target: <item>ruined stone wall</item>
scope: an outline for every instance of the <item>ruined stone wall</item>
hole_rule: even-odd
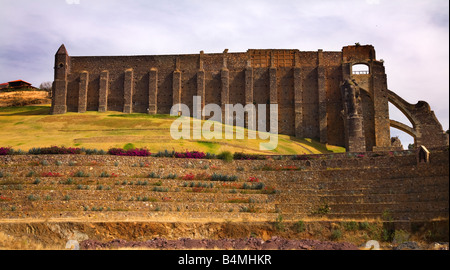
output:
[[[282,55],[277,58],[270,54],[271,50],[252,50],[248,53],[202,54],[201,60],[199,55],[124,56],[84,57],[71,57],[70,70],[67,80],[67,112],[78,112],[99,110],[101,98],[106,104],[106,111],[117,111],[147,113],[150,106],[149,96],[156,94],[155,101],[156,113],[168,113],[173,104],[180,102],[187,105],[192,111],[194,94],[202,96],[204,104],[214,103],[222,106],[226,104],[265,104],[267,109],[266,119],[269,119],[269,104],[278,104],[278,127],[281,134],[296,135],[295,114],[295,83],[301,84],[300,99],[302,108],[302,132],[304,137],[321,139],[326,142],[328,137],[334,144],[343,145],[342,122],[339,113],[341,109],[339,91],[339,85],[341,78],[339,69],[341,56],[340,52],[326,53],[322,65],[327,67],[323,72],[320,92],[319,87],[318,52],[302,52],[291,50],[277,50],[287,55]],[[298,54],[299,79],[297,83],[294,78],[294,52]],[[109,75],[105,86],[107,90],[102,95],[101,78],[103,72]],[[157,74],[156,85],[151,87],[151,68]],[[246,95],[246,86],[251,80],[250,96]],[[249,58],[251,65],[251,74],[246,76]],[[125,78],[127,69],[130,73],[130,79]],[[328,136],[327,129],[328,123],[332,127]],[[81,84],[88,85],[81,88]]]
[[[262,104],[266,106],[266,130],[269,129],[271,115],[269,111],[269,104],[278,104],[278,132],[300,138],[312,138],[324,143],[335,145],[346,146],[348,151],[358,151],[387,150],[391,148],[387,82],[383,62],[376,60],[374,47],[370,45],[348,46],[337,52],[286,50],[275,49],[259,50],[251,49],[243,53],[228,53],[228,49],[221,53],[174,55],[120,56],[81,56],[70,57],[64,46],[60,47],[55,57],[55,76],[52,106],[53,113],[96,111],[120,111],[126,113],[168,114],[174,104],[182,103],[188,106],[193,116],[193,96],[201,96],[203,108],[207,103],[220,105],[224,117],[225,104]],[[349,102],[342,95],[341,87],[344,81],[351,81],[358,89],[357,105],[359,112],[357,116],[346,115],[344,103]],[[437,134],[442,129],[440,125],[434,123],[422,130],[417,130],[417,134],[428,134],[427,129]],[[356,64],[363,64],[369,67],[368,74],[354,74],[352,67]],[[359,137],[352,137],[356,129],[362,129],[357,132]],[[441,141],[432,143],[432,146],[441,145]],[[419,143],[427,142],[420,138]]]

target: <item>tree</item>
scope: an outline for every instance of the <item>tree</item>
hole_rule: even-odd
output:
[[[51,92],[52,88],[52,82],[50,81],[45,81],[47,82],[43,82],[41,83],[39,88],[46,91]]]

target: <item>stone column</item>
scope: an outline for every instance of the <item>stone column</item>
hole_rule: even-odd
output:
[[[149,72],[149,99],[148,110],[148,114],[157,114],[157,103],[158,87],[157,83],[158,79],[158,70],[155,68],[151,68]]]
[[[299,50],[294,52],[294,68],[293,72],[294,86],[294,102],[295,124],[295,134],[296,138],[304,138],[303,131],[303,95],[303,91],[301,75],[300,58]]]
[[[203,110],[206,101],[205,98],[205,72],[203,68],[203,51],[201,51],[200,54],[199,65],[199,69],[197,73],[197,96],[200,96],[201,100],[201,110]],[[201,120],[205,120],[205,116],[201,116]]]
[[[134,86],[133,69],[129,69],[125,70],[124,87],[124,103],[123,112],[126,113],[132,113],[132,98],[133,94]]]
[[[52,86],[52,92],[53,90],[52,96],[53,102],[52,114],[63,114],[67,112],[66,97],[67,99],[67,81],[65,80],[55,79]]]
[[[269,77],[270,83],[269,81],[270,93],[270,102],[271,104],[275,104],[278,103],[277,94],[277,69],[274,67],[270,67],[269,72]]]
[[[100,77],[99,99],[99,106],[98,111],[101,112],[106,112],[107,110],[108,102],[109,82],[109,70],[105,70],[101,72]]]
[[[82,71],[80,75],[79,89],[78,102],[78,111],[79,113],[83,113],[86,112],[87,104],[87,96],[89,77],[89,73],[86,71]]]
[[[225,115],[225,105],[230,103],[229,100],[229,71],[227,67],[227,63],[226,54],[224,54],[223,63],[223,67],[221,70],[221,103],[222,113],[223,119],[226,119],[227,115]],[[222,123],[226,123],[225,121]],[[234,123],[229,123],[232,124]]]
[[[295,134],[296,138],[304,138],[303,131],[303,96],[302,98],[303,92],[301,78],[301,68],[299,67],[295,67],[294,70],[294,103],[295,109],[294,107],[295,113]]]
[[[273,51],[272,50],[270,59],[269,78],[269,88],[270,94],[269,92],[270,100],[270,104],[276,104],[278,103],[278,99],[277,78],[277,69],[275,66],[275,59]],[[272,113],[269,113],[269,118],[270,120],[266,123],[266,127],[269,128],[271,124],[276,119]],[[271,108],[269,107],[266,109],[268,110]]]
[[[318,87],[318,91],[319,113],[319,121],[320,143],[327,143],[327,109],[326,90],[326,86],[325,69],[323,61],[323,52],[320,48],[318,51],[318,65],[317,69]]]
[[[385,68],[381,62],[375,62],[372,66],[371,74],[372,78],[374,106],[375,110],[374,111],[375,139],[375,146],[371,150],[375,151],[380,150],[382,151],[391,148],[390,129],[389,108],[388,97],[387,80],[385,72]]]
[[[179,60],[177,57],[176,62],[175,69],[173,73],[173,85],[172,83],[173,89],[173,105],[181,103],[181,74]],[[180,109],[181,108],[178,108],[178,112]]]
[[[248,59],[247,64],[245,71],[245,103],[248,104],[253,104],[253,69],[251,65],[251,61],[249,60]],[[255,112],[256,114],[256,107],[254,112],[248,114],[248,119],[247,117],[244,121],[245,123],[245,127],[249,128],[249,123],[253,121],[256,121],[256,117]],[[257,130],[257,126],[255,124],[254,129]]]

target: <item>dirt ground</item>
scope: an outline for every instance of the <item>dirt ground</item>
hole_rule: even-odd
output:
[[[345,242],[337,242],[323,241],[307,239],[303,240],[287,239],[279,237],[273,237],[265,242],[262,238],[220,239],[197,239],[183,238],[176,240],[169,240],[162,238],[156,238],[145,241],[129,241],[118,239],[107,242],[102,242],[94,240],[85,240],[80,243],[80,249],[86,250],[97,249],[152,249],[173,250],[196,249],[219,250],[360,250],[357,246],[353,244]]]
[[[281,231],[274,228],[271,222],[252,223],[243,222],[207,223],[160,222],[49,222],[0,223],[0,250],[59,250],[66,249],[66,243],[70,240],[78,241],[81,250],[135,250],[190,250],[194,249],[207,250],[364,250],[366,242],[373,236],[364,231],[343,232],[342,238],[333,240],[330,236],[330,230],[333,226],[327,222],[314,222],[306,224],[305,231],[298,232],[289,224]],[[448,250],[448,242],[427,242],[412,238],[401,242],[379,242],[380,249],[389,250],[395,249]]]

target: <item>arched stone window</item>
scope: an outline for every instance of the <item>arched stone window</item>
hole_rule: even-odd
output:
[[[354,64],[352,67],[352,74],[357,75],[366,74],[370,74],[370,69],[368,65],[364,64]]]

